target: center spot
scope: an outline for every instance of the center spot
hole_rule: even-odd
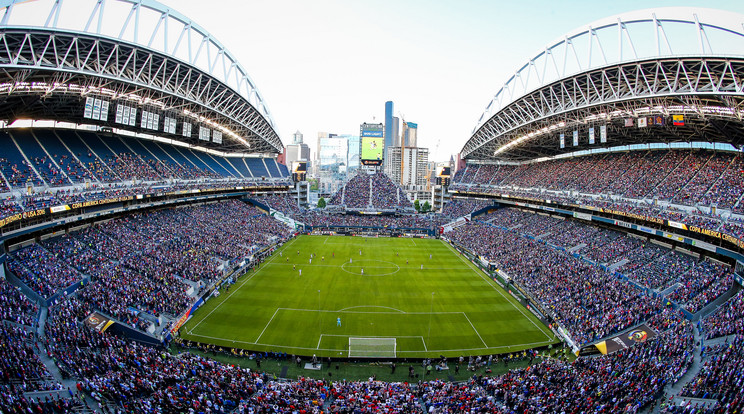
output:
[[[356,259],[352,258],[352,262],[347,262],[342,265],[341,269],[348,273],[357,275],[368,276],[385,276],[397,273],[401,268],[395,263],[385,261],[364,259]]]

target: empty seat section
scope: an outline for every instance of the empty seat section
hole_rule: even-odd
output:
[[[245,158],[245,161],[248,166],[253,174],[253,176],[257,178],[264,177],[269,177],[269,174],[264,164],[260,158]]]
[[[209,155],[209,154],[197,151],[191,151],[189,150],[192,154],[204,163],[208,165],[215,171],[222,176],[226,178],[231,177],[235,177],[236,173],[235,173],[233,168],[227,169],[227,167],[220,163],[214,158]]]
[[[134,179],[134,178],[147,181],[161,179],[162,177],[144,161],[129,149],[119,138],[111,136],[100,137],[91,133],[90,136],[92,140],[100,142],[100,146],[110,148],[106,157],[102,157],[109,167],[114,170],[121,179],[125,180]]]
[[[100,181],[105,182],[109,182],[120,181],[117,175],[110,169],[98,157],[104,157],[107,153],[110,154],[109,150],[102,147],[101,143],[92,142],[89,138],[93,134],[85,133],[77,133],[73,131],[57,131],[57,135],[83,164],[87,169],[91,173]]]
[[[37,176],[31,167],[27,165],[26,161],[13,142],[10,136],[7,132],[0,132],[0,145],[3,149],[0,155],[0,163],[4,175],[10,186],[16,188],[25,186],[29,180],[35,185],[42,185],[43,181]]]
[[[277,165],[277,163],[275,159],[271,158],[265,158],[264,160],[269,172],[272,177],[277,178],[281,177],[281,174]]]
[[[32,134],[30,130],[21,130],[10,132],[28,159],[49,186],[60,186],[69,185],[70,183],[65,176],[54,164],[50,157],[39,144]]]
[[[162,177],[185,178],[176,173],[177,167],[169,158],[153,145],[152,141],[136,139],[127,139],[125,142],[137,155]]]
[[[35,134],[40,143],[53,158],[58,166],[67,176],[73,183],[79,183],[83,182],[87,179],[95,181],[91,173],[86,170],[81,163],[62,143],[54,131],[46,130],[37,130]]]
[[[289,171],[287,166],[283,164],[277,163],[277,165],[281,174],[282,177],[289,177]]]
[[[223,160],[225,160],[230,163],[233,167],[239,171],[242,176],[246,178],[250,178],[251,176],[245,164],[241,158],[223,158]]]
[[[191,150],[174,146],[161,145],[164,151],[173,156],[173,158],[179,161],[184,160],[182,165],[195,166],[193,167],[203,172],[204,176],[215,178],[221,178],[225,175],[215,171],[201,159],[194,154]]]

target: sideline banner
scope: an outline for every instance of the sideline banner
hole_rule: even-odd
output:
[[[114,321],[107,317],[97,312],[93,312],[84,321],[85,325],[91,328],[100,332],[105,332],[110,326],[114,324]]]

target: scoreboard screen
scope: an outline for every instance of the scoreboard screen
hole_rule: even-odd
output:
[[[436,185],[446,186],[450,186],[451,168],[449,167],[437,167],[436,176]]]
[[[361,162],[365,165],[381,165],[382,161],[384,144],[384,138],[380,137],[361,137]]]
[[[294,161],[292,164],[292,176],[294,181],[306,181],[307,166],[307,162],[301,161]]]

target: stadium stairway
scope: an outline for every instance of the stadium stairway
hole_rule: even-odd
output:
[[[659,292],[660,295],[666,297],[678,288],[682,286],[682,284],[678,282],[676,282],[667,288]]]
[[[70,147],[67,142],[61,138],[55,130],[54,135],[56,140],[58,140],[62,147],[64,147],[74,160],[76,160],[80,167],[85,171],[91,176],[93,181],[100,183],[101,181],[85,164],[78,156],[74,151],[70,149]]]
[[[738,283],[734,282],[729,290],[724,293],[708,304],[699,311],[693,315],[692,320],[695,321],[699,321],[713,312],[717,309],[742,289]]]
[[[11,140],[11,141],[25,161],[26,163],[26,167],[32,170],[35,175],[37,179],[45,185],[49,185],[43,178],[40,174],[35,167],[34,163],[32,163],[19,145],[16,141],[14,136],[12,134],[8,134]]]
[[[642,411],[646,413],[659,413],[661,408],[660,402],[668,401],[672,397],[676,397],[684,387],[686,385],[697,376],[702,366],[702,347],[701,342],[702,336],[696,324],[693,324],[693,328],[695,348],[693,358],[693,362],[685,374],[674,384],[669,384],[665,387],[664,394],[649,407]]]
[[[43,152],[46,156],[49,163],[53,164],[54,166],[59,172],[63,176],[64,176],[68,183],[66,183],[72,186],[73,182],[64,170],[57,162],[54,157],[44,146],[32,129],[31,136],[38,146]]]
[[[49,355],[43,340],[45,336],[45,326],[48,314],[48,307],[42,306],[39,312],[39,322],[37,330],[37,338],[40,339],[36,341],[37,355],[55,381],[62,385],[63,389],[59,390],[32,392],[23,393],[26,398],[43,399],[48,396],[54,397],[60,394],[67,394],[71,393],[82,401],[86,407],[99,407],[99,403],[90,396],[85,393],[79,393],[77,390],[77,382],[75,379],[65,378],[55,362]],[[81,412],[92,412],[89,410],[84,410]]]

